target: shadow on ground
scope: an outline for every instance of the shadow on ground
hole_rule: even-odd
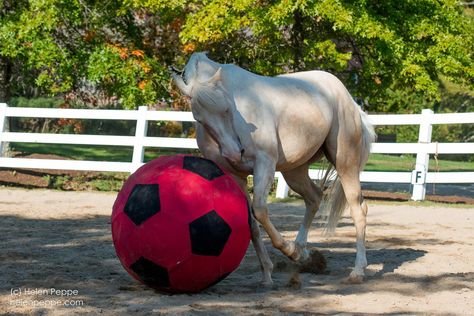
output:
[[[328,260],[328,270],[320,275],[303,274],[302,290],[290,290],[285,287],[288,276],[289,261],[271,248],[266,240],[267,246],[276,265],[274,273],[276,288],[268,291],[259,291],[260,269],[253,248],[249,247],[246,257],[239,268],[225,280],[200,294],[170,296],[157,293],[138,283],[125,272],[116,257],[111,238],[109,216],[97,216],[79,219],[27,219],[20,216],[2,216],[0,220],[0,234],[3,238],[0,253],[0,296],[7,297],[12,288],[45,288],[76,289],[91,312],[121,313],[135,312],[139,313],[158,312],[163,309],[168,313],[217,314],[248,314],[280,312],[285,313],[305,313],[304,305],[286,310],[282,307],[268,305],[265,301],[281,297],[290,300],[296,297],[302,300],[318,297],[324,303],[324,295],[349,295],[355,293],[368,293],[375,290],[394,292],[408,296],[416,295],[417,291],[427,291],[456,290],[465,288],[466,281],[473,282],[474,274],[444,274],[434,277],[417,276],[413,277],[399,275],[396,270],[402,265],[424,256],[426,251],[416,248],[423,240],[406,240],[399,238],[381,244],[376,239],[368,248],[367,255],[369,263],[383,266],[361,285],[344,285],[340,282],[347,276],[354,262],[355,254],[353,239],[349,236],[323,243],[314,243],[310,245],[319,248]],[[281,229],[297,228],[302,216],[287,216],[277,221],[285,223]],[[397,314],[414,314],[413,312],[400,310]],[[431,239],[432,243],[441,242]],[[342,227],[349,224],[343,222]]]

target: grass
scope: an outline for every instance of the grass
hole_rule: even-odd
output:
[[[83,145],[51,144],[23,143],[11,143],[10,145],[13,151],[20,152],[25,155],[34,154],[46,154],[55,155],[71,159],[78,160],[102,161],[121,162],[132,161],[133,147],[117,146],[105,146]],[[145,163],[159,156],[166,155],[171,155],[179,153],[198,153],[198,150],[172,150],[153,148],[145,148]]]
[[[401,172],[411,172],[414,168],[416,160],[415,155],[399,155],[377,154],[371,154],[367,163],[364,169],[366,171],[378,171]],[[474,171],[474,162],[464,161],[455,161],[438,158],[438,162],[431,154],[430,158],[429,171],[435,172],[439,170],[441,172],[466,171]],[[325,164],[320,163],[311,164],[311,168],[317,169],[320,168],[325,168]]]
[[[26,155],[31,154],[51,154],[78,160],[105,161],[117,162],[124,161],[131,161],[133,151],[133,147],[113,146],[68,145],[58,144],[15,143],[11,143],[11,148]],[[364,170],[369,171],[411,172],[414,168],[416,159],[414,155],[396,155],[372,154]],[[455,161],[439,158],[437,163],[432,154],[430,157],[430,171],[437,171],[438,168],[440,172],[455,171],[474,171],[474,162],[464,161]],[[185,153],[198,154],[199,150],[187,150],[146,148],[145,153],[145,162],[149,161],[159,156],[166,155],[171,155],[179,153]],[[326,168],[323,163],[312,164],[312,168]]]
[[[413,171],[415,164],[417,158],[413,155],[404,155],[398,156],[394,155],[372,154],[364,170],[369,171]],[[435,172],[439,170],[441,172],[466,171],[474,171],[474,162],[464,161],[455,161],[443,159],[439,156],[438,161],[430,154],[429,171]]]

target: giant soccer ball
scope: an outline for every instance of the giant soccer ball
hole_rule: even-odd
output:
[[[147,285],[160,291],[171,292],[198,292],[220,281],[237,268],[245,254],[250,240],[250,215],[246,197],[230,174],[212,161],[199,157],[183,155],[161,157],[144,165],[128,178],[114,203],[111,223],[113,240],[117,255],[125,269],[135,278]]]

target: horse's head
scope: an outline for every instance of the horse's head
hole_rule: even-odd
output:
[[[192,112],[196,121],[203,126],[208,133],[215,140],[219,146],[222,156],[233,162],[237,162],[241,161],[244,151],[241,141],[236,131],[234,116],[236,108],[232,94],[223,77],[223,71],[219,64],[212,61],[203,53],[195,53],[191,57],[184,69],[182,78],[178,73],[173,73],[173,80],[181,92],[190,98]]]

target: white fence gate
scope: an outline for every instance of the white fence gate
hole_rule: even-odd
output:
[[[147,137],[147,121],[194,121],[191,112],[159,111],[149,111],[146,106],[134,111],[122,110],[57,109],[29,108],[9,107],[5,104],[0,104],[0,151],[4,142],[47,143],[116,146],[126,146],[133,147],[132,162],[60,160],[37,159],[0,157],[0,168],[22,168],[97,171],[133,172],[143,164],[144,152],[145,147],[177,148],[198,149],[196,139],[164,137]],[[373,125],[419,125],[419,136],[418,143],[373,143],[372,148],[372,153],[401,154],[416,154],[416,162],[415,169],[411,172],[373,172],[365,171],[361,173],[361,182],[413,183],[412,200],[421,200],[425,199],[426,183],[474,183],[474,172],[428,172],[429,154],[474,154],[474,143],[445,143],[431,142],[431,132],[433,124],[474,124],[474,113],[435,114],[430,110],[424,110],[419,114],[368,115]],[[129,120],[136,121],[136,129],[135,136],[116,136],[38,133],[22,133],[5,131],[5,120],[10,117],[51,118],[113,120]],[[276,175],[278,182],[276,195],[280,198],[286,197],[288,193],[288,188],[281,174],[277,171]],[[309,170],[311,178],[316,179],[323,173],[319,170]]]

